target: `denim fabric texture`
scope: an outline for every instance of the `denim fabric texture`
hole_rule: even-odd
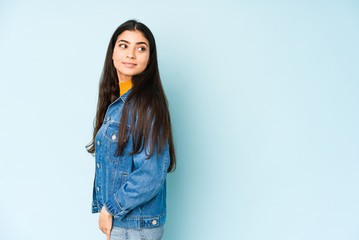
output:
[[[115,226],[112,228],[110,236],[110,240],[158,240],[162,239],[164,231],[164,227],[163,225],[158,227],[152,228],[146,228],[136,229],[115,227]]]
[[[95,138],[95,174],[93,188],[92,213],[99,213],[104,205],[109,214],[113,215],[113,226],[125,228],[152,228],[161,226],[165,223],[166,217],[166,182],[167,172],[170,161],[168,141],[164,150],[158,155],[155,150],[153,154],[148,160],[146,153],[149,153],[149,146],[145,146],[142,152],[132,155],[128,155],[132,150],[133,143],[131,133],[129,136],[127,145],[123,154],[118,157],[114,156],[117,146],[118,132],[122,109],[128,95],[132,91],[130,90],[110,104],[107,110],[104,121]],[[130,120],[126,123],[130,125]]]

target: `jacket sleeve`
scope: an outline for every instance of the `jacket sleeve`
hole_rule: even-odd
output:
[[[155,150],[149,159],[145,159],[147,156],[145,151],[149,151],[148,147],[144,148],[142,152],[133,155],[134,166],[140,166],[128,176],[127,181],[121,188],[109,197],[105,204],[105,207],[108,212],[116,218],[122,219],[127,213],[138,206],[143,204],[149,201],[156,195],[166,179],[167,172],[169,165],[170,159],[168,141],[163,151],[158,155]]]

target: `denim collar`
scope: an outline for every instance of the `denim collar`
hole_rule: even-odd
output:
[[[120,97],[119,98],[120,100],[121,98],[124,103],[127,98],[132,89],[131,87],[129,90]]]
[[[109,105],[112,105],[120,101],[125,102],[125,101],[127,98],[132,89],[133,88],[129,89],[126,93],[119,97],[114,101]]]

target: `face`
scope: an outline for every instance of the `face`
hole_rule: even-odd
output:
[[[126,30],[120,34],[117,38],[112,57],[114,65],[117,71],[118,78],[120,82],[131,80],[133,76],[138,74],[142,72],[146,69],[149,59],[149,42],[140,31],[130,31]]]

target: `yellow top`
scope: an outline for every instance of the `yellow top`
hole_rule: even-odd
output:
[[[132,82],[133,81],[129,80],[124,82],[119,82],[120,93],[120,97],[121,96],[127,92],[128,90],[132,88]]]

